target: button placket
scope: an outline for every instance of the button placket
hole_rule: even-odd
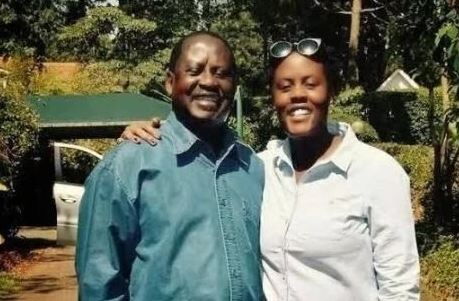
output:
[[[218,167],[215,173],[216,193],[221,226],[227,261],[227,267],[229,275],[230,291],[231,300],[242,300],[242,278],[240,272],[240,255],[238,249],[237,237],[235,235],[235,229],[232,204],[229,198],[226,180],[217,174],[219,169]]]

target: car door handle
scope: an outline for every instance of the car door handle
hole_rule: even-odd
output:
[[[77,199],[75,197],[69,196],[61,196],[61,200],[66,203],[72,204],[77,202]]]

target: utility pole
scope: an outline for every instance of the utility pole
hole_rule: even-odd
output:
[[[239,85],[238,84],[235,95],[236,107],[236,130],[238,135],[242,140],[243,134],[243,122],[242,120],[243,116],[242,105],[241,90],[241,86]]]

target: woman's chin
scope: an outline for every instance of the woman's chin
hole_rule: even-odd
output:
[[[293,138],[297,138],[308,137],[312,135],[314,133],[313,132],[309,127],[299,126],[287,126],[289,127],[285,127],[284,130],[288,136],[288,137]]]

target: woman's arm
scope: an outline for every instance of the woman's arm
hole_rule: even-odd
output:
[[[394,169],[388,167],[373,179],[374,183],[370,198],[369,211],[369,220],[373,251],[373,259],[378,287],[378,295],[380,301],[396,300],[403,301],[419,300],[419,276],[420,272],[414,225],[414,221],[411,207],[409,178],[398,165],[394,174]]]

